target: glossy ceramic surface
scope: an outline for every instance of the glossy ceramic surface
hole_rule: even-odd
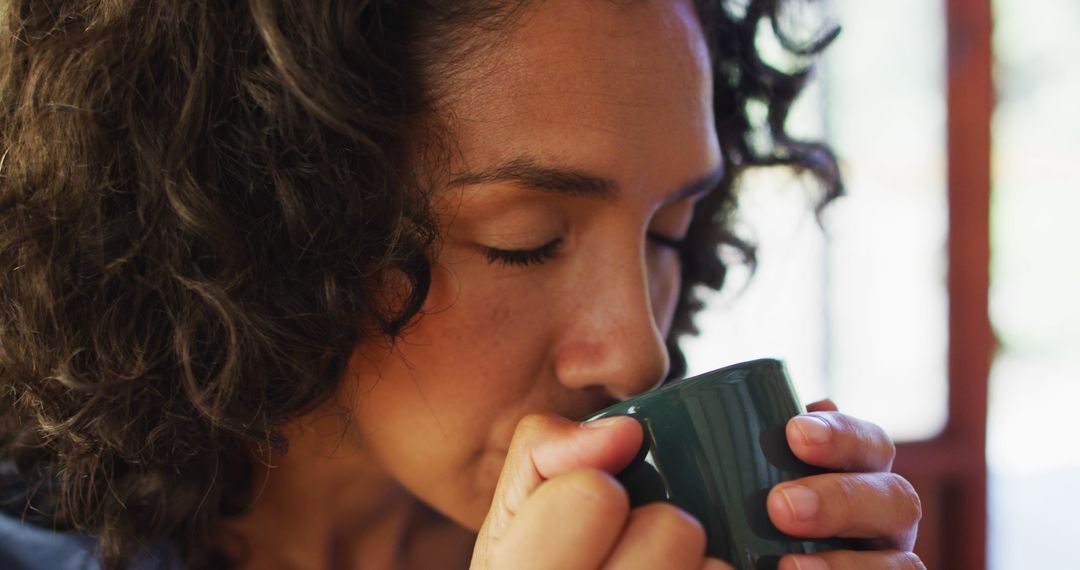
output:
[[[669,501],[697,517],[707,530],[709,554],[729,561],[741,570],[775,569],[781,555],[854,547],[854,542],[839,540],[799,540],[780,533],[770,522],[765,507],[768,490],[779,482],[824,472],[797,460],[786,443],[785,428],[788,419],[804,411],[796,396],[782,361],[767,359],[738,364],[687,379],[605,409],[587,419],[618,415],[635,417],[645,429],[645,442],[636,459],[618,477],[627,489],[633,506],[660,500]]]

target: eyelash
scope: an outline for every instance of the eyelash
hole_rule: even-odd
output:
[[[486,255],[489,263],[495,264],[499,263],[509,266],[518,266],[522,267],[544,263],[557,257],[559,248],[562,244],[562,238],[558,238],[537,248],[529,250],[506,250],[494,248],[487,248]]]
[[[679,253],[681,253],[687,241],[686,237],[679,239],[672,238],[664,235],[652,232],[647,232],[646,236],[658,245],[671,249]]]
[[[554,259],[558,256],[558,251],[563,242],[562,238],[558,238],[537,248],[529,250],[507,250],[487,247],[486,256],[490,264],[502,264],[508,266],[524,267],[534,265],[538,265]],[[652,232],[647,232],[647,237],[659,246],[681,252],[686,240],[685,238],[678,240]]]

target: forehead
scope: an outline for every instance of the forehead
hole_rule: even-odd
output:
[[[711,105],[712,82],[708,54],[691,1],[546,0],[530,3],[506,36],[491,44],[473,65],[464,65],[441,109],[453,132],[460,152],[458,169],[481,169],[522,155],[597,170],[614,177],[657,177],[656,184],[709,171],[719,164]]]

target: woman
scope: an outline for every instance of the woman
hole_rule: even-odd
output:
[[[676,338],[691,330],[695,285],[721,286],[725,272],[715,254],[717,243],[751,250],[728,231],[733,185],[741,171],[756,164],[790,164],[819,174],[830,198],[838,190],[828,152],[784,137],[783,121],[805,75],[784,75],[763,64],[753,48],[756,26],[779,9],[773,2],[557,0],[481,1],[175,2],[12,1],[4,21],[0,251],[3,297],[0,349],[9,491],[2,549],[18,564],[39,568],[46,555],[27,546],[35,543],[74,559],[93,551],[109,567],[290,568],[724,568],[723,562],[704,559],[704,534],[695,520],[667,504],[631,509],[612,475],[630,460],[641,440],[640,427],[626,419],[586,429],[573,420],[684,372]],[[894,447],[880,429],[822,406],[789,425],[789,443],[808,462],[841,471],[774,488],[767,503],[776,526],[793,535],[866,537],[881,550],[786,558],[780,568],[913,568],[918,499],[904,480],[889,473]],[[769,109],[766,123],[753,130],[746,110],[752,100]]]

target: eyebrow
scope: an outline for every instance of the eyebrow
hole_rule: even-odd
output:
[[[462,186],[503,182],[513,183],[526,188],[576,197],[594,197],[606,199],[615,199],[620,191],[618,183],[613,179],[576,168],[543,164],[531,158],[517,158],[476,173],[466,173],[451,180],[450,184],[454,186]],[[675,202],[715,189],[725,174],[722,166],[685,184],[664,201],[668,203]]]

